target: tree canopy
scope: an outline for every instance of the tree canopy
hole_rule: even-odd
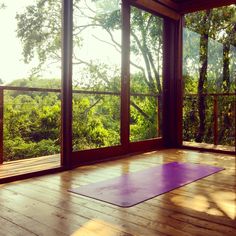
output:
[[[74,0],[73,25],[73,89],[80,93],[73,92],[73,151],[111,146],[120,144],[120,109],[121,65],[117,57],[121,58],[121,12],[119,0]],[[205,93],[220,92],[230,93],[235,91],[236,72],[236,26],[235,5],[188,14],[185,18],[183,67],[185,88],[184,113],[183,120],[184,140],[203,142],[212,142],[213,138],[212,126],[214,122],[212,118],[213,102],[212,98],[206,97]],[[130,142],[138,141],[161,136],[162,89],[163,47],[163,21],[160,17],[131,6],[130,57],[130,89],[131,93],[130,104]],[[60,93],[7,91],[4,96],[4,150],[5,160],[52,154],[60,152],[60,114],[61,108]],[[32,69],[34,76],[13,81],[9,86],[52,88],[61,88],[60,78],[48,79],[41,77],[40,73],[45,67],[49,67],[53,64],[61,65],[61,0],[37,0],[32,2],[21,12],[16,14],[17,28],[17,36],[21,42],[24,62],[38,61],[38,65]],[[235,97],[220,97],[218,101],[219,105],[219,144],[233,145],[232,139],[235,109],[233,106]],[[188,93],[196,93],[194,97]],[[0,10],[4,6],[0,3]],[[101,92],[111,92],[106,94]]]

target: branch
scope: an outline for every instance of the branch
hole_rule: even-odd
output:
[[[100,39],[94,35],[92,35],[93,37],[99,41],[107,44],[113,47],[114,47],[117,52],[121,53],[121,52],[117,47],[116,45],[101,39]]]
[[[150,51],[146,45],[145,43],[145,46],[149,60],[153,71],[156,79],[157,84],[158,92],[161,93],[161,89],[160,78],[159,74],[154,64],[152,55]]]
[[[143,56],[147,71],[148,75],[149,81],[148,80],[144,80],[148,82],[148,86],[151,91],[155,91],[155,87],[151,73],[151,70],[148,58],[144,49],[143,48],[143,47],[140,42],[138,37],[135,35],[133,31],[131,31],[131,34],[134,38]]]
[[[87,2],[87,0],[84,0],[86,6],[89,10],[95,14],[98,13],[90,7]]]
[[[98,100],[89,107],[86,109],[84,110],[86,111],[82,112],[82,114],[86,114],[86,116],[88,112],[102,100],[104,98],[99,98]]]
[[[115,40],[111,32],[108,28],[105,28],[101,25],[107,32],[109,35],[113,43],[114,42],[120,49],[121,47],[121,45],[117,42]]]
[[[132,101],[130,101],[130,105],[132,106],[143,116],[151,123],[153,123],[153,121],[149,116],[149,115],[144,112],[141,108]]]

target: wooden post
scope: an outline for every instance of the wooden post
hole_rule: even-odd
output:
[[[4,163],[3,162],[3,119],[4,103],[4,89],[0,87],[0,164]]]
[[[216,95],[214,95],[214,102],[213,109],[214,125],[214,145],[218,145],[218,96]]]
[[[162,111],[161,106],[162,108],[161,101],[161,95],[158,95],[157,98],[157,121],[158,133],[158,137],[161,137],[162,134],[161,129],[161,117]]]
[[[164,29],[163,40],[164,44],[163,51],[163,89],[162,112],[162,127],[164,146],[168,148],[176,148],[182,146],[182,108],[183,104],[182,77],[182,27],[182,18],[177,21],[165,18],[164,21]]]
[[[130,112],[130,72],[129,74],[130,68],[130,15],[130,6],[126,0],[123,0],[122,3],[122,56],[121,87],[121,113],[120,118],[121,116],[121,127],[120,131],[121,139],[121,145],[122,145],[124,149],[128,149],[129,142],[129,138]]]
[[[62,100],[61,131],[61,165],[67,169],[71,168],[72,144],[72,59],[73,41],[72,37],[73,31],[73,0],[63,0],[63,11],[62,16],[63,14],[62,25],[63,30],[62,39]]]

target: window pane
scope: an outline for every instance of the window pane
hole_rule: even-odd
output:
[[[73,99],[73,151],[92,149],[110,146],[114,146],[120,144],[120,135],[119,137],[120,129],[120,97],[115,95],[94,95],[74,94]]]
[[[61,77],[61,1],[41,0],[0,0],[0,27],[1,31],[0,44],[0,83],[4,96],[3,100],[4,116],[4,135],[3,139],[4,147],[4,161],[14,160],[32,157],[36,157],[60,153],[60,119],[61,103],[60,99]],[[50,90],[37,92],[33,90],[29,91],[28,88],[41,88]]]
[[[1,31],[0,46],[0,62],[1,66],[0,75],[0,82],[9,86],[28,87],[55,88],[61,88],[61,0],[55,1],[46,0],[46,1],[37,0],[32,1],[28,0],[14,1],[16,0],[1,0],[0,11],[0,27]]]
[[[74,91],[73,100],[73,150],[80,150],[111,146],[120,144],[120,89],[121,79],[120,75],[121,47],[121,20],[120,1],[116,0],[99,0],[95,1],[89,0],[74,1],[74,16],[73,41],[74,45],[73,52],[73,87]],[[104,95],[108,92],[116,93],[114,95]],[[74,94],[79,91],[81,95]],[[101,93],[97,94],[98,90]]]
[[[161,136],[161,105],[162,83],[162,73],[163,51],[162,49],[163,45],[163,19],[141,10],[133,7],[131,9],[131,56],[130,54],[131,60],[131,85],[130,90],[131,94],[130,121],[130,141],[138,141],[155,138]]]
[[[235,145],[235,106],[236,70],[236,35],[235,20],[236,4],[228,6],[199,12],[189,14],[185,16],[184,43],[184,58],[183,65],[185,88],[184,115],[183,119],[184,126],[183,135],[183,139],[190,142],[207,143],[218,145],[219,144],[228,146],[228,150]]]
[[[28,158],[45,156],[60,153],[60,122],[61,102],[59,93],[33,92],[6,91],[4,94],[4,118],[3,122],[4,126],[4,161],[8,161]]]

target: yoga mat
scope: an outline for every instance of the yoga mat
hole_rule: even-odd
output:
[[[69,191],[74,193],[92,198],[116,205],[122,207],[130,207],[159,195],[170,191],[217,172],[223,170],[223,168],[200,164],[173,162],[146,169],[141,171],[129,173],[118,177],[100,182],[94,183],[77,188],[68,190]]]

